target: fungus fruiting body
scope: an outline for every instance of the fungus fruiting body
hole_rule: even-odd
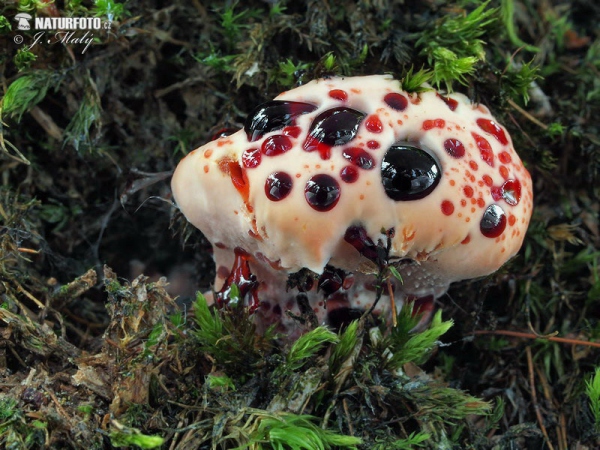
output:
[[[217,139],[189,153],[178,166],[172,180],[173,194],[182,212],[212,243],[217,271],[214,287],[217,302],[224,301],[229,284],[238,283],[259,324],[279,323],[280,329],[291,333],[297,322],[286,315],[286,309],[298,313],[297,296],[305,296],[321,322],[333,321],[342,312],[364,311],[374,302],[374,275],[377,271],[377,243],[390,239],[389,256],[402,276],[402,283],[394,280],[395,305],[413,299],[429,303],[446,292],[451,282],[491,274],[520,249],[532,210],[532,179],[515,151],[507,131],[493,118],[486,106],[473,104],[462,94],[441,95],[433,90],[413,94],[402,91],[398,81],[384,75],[359,77],[320,79],[286,92],[251,111],[242,130]],[[307,268],[313,274],[287,288],[288,276]],[[382,299],[374,310],[382,314],[391,303]]]

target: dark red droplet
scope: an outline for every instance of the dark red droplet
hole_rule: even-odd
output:
[[[283,127],[282,133],[285,135],[290,136],[294,138],[298,138],[302,131],[301,127],[297,126],[288,126],[284,128]]]
[[[370,154],[361,148],[357,147],[350,147],[344,149],[342,153],[343,157],[348,160],[353,164],[360,168],[367,170],[373,169],[374,165],[374,161]]]
[[[488,133],[495,137],[501,144],[506,145],[508,144],[508,140],[504,131],[495,121],[489,119],[479,118],[476,122],[481,129],[487,133]]]
[[[463,157],[465,153],[465,148],[463,144],[460,140],[456,139],[447,139],[444,143],[444,148],[448,154],[452,157],[457,158]]]
[[[476,144],[479,149],[482,160],[488,164],[489,166],[494,167],[494,154],[490,144],[485,138],[480,135],[476,133],[472,132],[471,134],[475,140]]]
[[[453,214],[454,210],[454,206],[452,202],[448,200],[444,200],[441,204],[441,209],[443,213],[443,214],[449,216]]]
[[[366,144],[368,148],[374,150],[379,148],[380,146],[379,142],[374,140],[368,140]]]
[[[223,127],[212,134],[210,140],[212,141],[220,138],[229,136],[233,134],[238,131],[238,129],[229,127]]]
[[[281,129],[290,125],[294,125],[296,118],[301,115],[309,113],[318,108],[315,105],[299,102],[273,100],[260,105],[253,110],[245,121],[244,127],[247,137],[250,142],[256,141],[269,132]]]
[[[265,184],[265,193],[268,198],[273,201],[279,201],[287,197],[291,191],[293,186],[293,182],[291,176],[285,172],[275,172],[267,177]]]
[[[359,127],[364,118],[365,114],[359,111],[350,108],[342,107],[338,107],[324,111],[315,118],[310,126],[309,133],[303,147],[308,152],[318,150],[322,157],[325,152],[321,148],[343,145],[348,143],[356,137]]]
[[[385,257],[385,249],[382,247],[378,247],[368,235],[366,229],[361,226],[351,226],[345,231],[344,240],[355,248],[361,255],[377,264],[382,262]]]
[[[332,98],[341,101],[345,101],[348,99],[348,95],[346,91],[338,89],[333,89],[329,91],[328,95]]]
[[[357,180],[359,175],[358,171],[355,167],[351,166],[346,166],[342,168],[340,172],[340,176],[342,180],[343,181],[347,183],[353,183]]]
[[[318,290],[324,293],[325,296],[328,296],[338,291],[342,288],[346,273],[342,269],[338,269],[331,266],[327,265],[319,278],[318,283]]]
[[[440,99],[444,101],[451,111],[455,111],[458,105],[458,101],[452,98],[443,96],[439,94],[437,94]]]
[[[333,209],[339,200],[341,191],[339,183],[331,176],[324,174],[319,174],[310,178],[307,182],[305,188],[305,199],[312,208],[318,211],[323,212]]]
[[[263,143],[261,147],[262,153],[270,157],[279,155],[288,151],[292,148],[293,145],[289,137],[282,135],[274,135],[267,138]]]
[[[404,95],[397,93],[389,93],[384,96],[384,102],[390,107],[395,110],[399,111],[403,111],[408,105],[408,99]]]
[[[506,216],[502,208],[496,204],[492,204],[486,208],[482,217],[480,224],[480,232],[486,237],[491,238],[495,238],[501,235],[505,229],[507,221]]]
[[[365,126],[367,130],[374,133],[378,133],[382,132],[383,128],[383,125],[381,121],[377,115],[370,115],[365,121]]]
[[[516,206],[519,202],[521,197],[521,185],[519,181],[514,179],[510,179],[505,181],[501,188],[502,192],[502,197],[508,204],[512,206]]]
[[[242,154],[242,163],[245,168],[255,168],[260,164],[261,160],[261,154],[260,149],[256,148],[252,148],[250,149],[246,149]]]

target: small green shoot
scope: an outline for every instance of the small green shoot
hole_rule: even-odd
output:
[[[325,344],[332,343],[337,343],[339,340],[338,336],[322,325],[306,333],[296,340],[286,356],[286,360],[284,365],[280,366],[280,371],[291,372],[295,371],[301,368],[308,359],[315,355],[318,351],[322,349]]]
[[[547,129],[546,132],[549,137],[553,139],[563,136],[566,132],[566,127],[560,123],[558,122],[553,122],[549,124]]]
[[[299,74],[306,70],[310,67],[309,63],[300,63],[295,64],[291,59],[288,59],[284,62],[280,62],[277,69],[274,73],[273,77],[280,85],[284,87],[289,88],[293,87],[296,83]]]
[[[113,429],[110,433],[111,444],[116,447],[127,447],[134,445],[144,449],[152,449],[160,447],[165,441],[165,439],[159,436],[146,435],[136,428],[126,426],[112,420]]]
[[[437,343],[439,338],[449,330],[453,324],[452,320],[443,322],[441,316],[441,311],[436,312],[429,326],[426,330],[415,333],[411,332],[418,323],[419,319],[419,315],[413,315],[413,311],[411,306],[405,304],[398,315],[396,327],[392,328],[388,337],[383,340],[384,347],[391,352],[385,364],[392,370],[401,368],[405,363],[412,362],[416,364],[422,363],[429,355],[432,349]]]
[[[22,70],[28,69],[32,62],[33,62],[38,58],[33,52],[29,51],[27,47],[22,48],[18,49],[16,54],[13,60],[19,72],[24,71]]]
[[[527,105],[529,98],[529,91],[533,82],[536,80],[541,78],[538,67],[533,65],[533,61],[521,64],[517,69],[512,66],[508,70],[503,73],[500,81],[504,89],[510,97],[516,100],[522,100],[525,105]]]
[[[92,87],[88,87],[85,91],[84,96],[80,103],[79,107],[65,130],[65,137],[63,145],[72,144],[76,151],[93,149],[94,144],[91,134],[92,127],[100,128],[101,124],[101,117],[102,111],[100,98],[96,89]]]
[[[488,7],[489,1],[487,1],[467,15],[451,15],[445,16],[420,37],[416,44],[417,47],[421,47],[421,54],[427,57],[429,65],[433,67],[433,74],[432,83],[438,87],[443,83],[450,92],[453,80],[463,84],[467,84],[467,76],[474,72],[476,63],[485,59],[484,41],[480,39],[487,31],[488,27],[496,20],[497,9]]]
[[[238,56],[234,54],[226,55],[222,55],[220,51],[215,49],[211,43],[210,45],[210,53],[205,53],[201,52],[193,56],[195,60],[202,64],[212,68],[219,72],[228,73],[232,73],[236,71],[232,64],[235,59]]]
[[[322,62],[323,68],[327,71],[334,71],[336,64],[336,59],[335,55],[331,52],[330,52],[323,58]]]
[[[600,432],[600,367],[596,367],[594,374],[586,381],[586,394],[589,400],[589,407],[593,417],[594,421],[594,425],[596,432]]]
[[[402,78],[400,81],[401,85],[401,89],[407,92],[412,93],[417,93],[426,91],[431,89],[430,87],[424,86],[425,83],[429,83],[434,78],[434,74],[430,71],[426,69],[422,68],[418,71],[414,73],[414,67],[411,67]]]
[[[237,5],[237,1],[229,5],[219,14],[221,19],[222,34],[225,39],[226,47],[228,51],[232,51],[235,47],[236,43],[240,41],[240,37],[243,29],[247,28],[251,25],[243,22],[245,21],[253,16],[254,12],[250,10],[244,10],[236,14],[234,11]]]
[[[32,108],[44,99],[49,88],[57,89],[60,83],[60,77],[53,72],[42,70],[32,72],[17,79],[10,84],[1,103],[0,112],[0,117],[14,117],[19,122],[24,113]]]
[[[348,448],[353,448],[362,443],[361,439],[356,437],[340,435],[328,430],[326,430],[315,424],[317,418],[307,415],[297,415],[290,413],[281,413],[276,415],[261,415],[258,420],[258,428],[250,436],[250,443],[242,448],[250,448],[260,450],[322,450]],[[239,446],[237,450],[243,450]]]
[[[230,299],[227,305],[220,309],[210,309],[204,296],[198,292],[194,305],[195,319],[197,326],[194,334],[202,350],[218,362],[218,366],[231,369],[228,375],[236,374],[243,376],[253,373],[256,365],[263,361],[264,354],[269,346],[273,345],[274,339],[273,333],[270,328],[262,335],[256,334],[256,328],[245,307],[232,307]],[[239,296],[239,290],[232,285],[231,294]]]
[[[110,21],[119,20],[125,13],[125,9],[123,4],[115,2],[114,0],[95,0],[94,3],[93,14],[97,17],[107,17]]]
[[[358,331],[359,321],[355,320],[348,325],[346,327],[340,335],[337,345],[333,347],[329,360],[329,365],[331,373],[334,377],[337,376],[345,361],[352,356],[360,337]]]
[[[209,374],[207,377],[206,382],[209,388],[212,389],[229,390],[227,389],[236,390],[235,385],[232,379],[225,375],[217,376],[218,375]]]
[[[501,0],[501,5],[500,9],[502,20],[506,29],[507,34],[511,42],[515,45],[527,51],[537,53],[540,49],[532,45],[526,43],[519,38],[515,29],[514,22],[514,0]]]
[[[430,434],[423,432],[412,432],[407,439],[401,439],[391,443],[391,447],[387,447],[396,450],[412,450],[412,449],[425,446],[425,442],[431,438]]]
[[[5,16],[1,15],[0,16],[0,34],[4,34],[11,31],[12,30],[12,26],[10,22]]]

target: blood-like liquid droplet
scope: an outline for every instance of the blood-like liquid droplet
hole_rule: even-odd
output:
[[[489,166],[494,167],[494,154],[490,144],[485,138],[480,135],[476,133],[472,132],[471,134],[475,140],[476,144],[479,149],[482,160],[488,164]]]
[[[504,131],[497,123],[492,120],[488,119],[480,118],[476,122],[481,129],[487,133],[495,137],[501,144],[506,145],[508,144],[508,140]]]
[[[502,198],[511,206],[515,206],[519,203],[521,196],[521,185],[519,181],[514,179],[510,179],[503,183],[501,190],[502,194]]]
[[[465,152],[465,148],[463,144],[460,140],[456,139],[447,139],[444,143],[444,148],[449,155],[454,158],[459,158],[464,156]]]
[[[340,177],[344,182],[349,183],[353,183],[357,180],[359,175],[358,171],[355,167],[351,166],[346,166],[341,169],[340,173]]]
[[[261,149],[263,154],[270,157],[279,155],[284,153],[290,150],[293,145],[289,137],[284,135],[274,135],[267,138],[262,144]]]
[[[384,96],[384,102],[391,108],[397,111],[404,111],[408,105],[408,99],[404,95],[397,93],[389,93]]]
[[[319,174],[310,178],[307,182],[305,188],[305,199],[311,207],[317,211],[324,212],[333,209],[339,200],[341,191],[339,183],[331,176],[324,174]]]
[[[502,208],[496,204],[492,204],[486,208],[480,222],[480,232],[486,237],[491,238],[495,238],[501,235],[506,228],[507,220],[506,216]]]
[[[265,193],[268,198],[273,201],[280,201],[287,197],[291,192],[293,185],[293,181],[290,175],[285,172],[275,172],[268,176],[265,185]]]
[[[350,147],[343,150],[342,154],[344,158],[348,160],[353,164],[362,169],[369,170],[374,167],[374,161],[371,155],[361,148],[357,147]]]
[[[246,149],[242,154],[242,163],[245,168],[255,168],[260,164],[261,160],[261,154],[260,149],[256,148]]]

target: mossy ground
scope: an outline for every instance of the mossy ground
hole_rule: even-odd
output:
[[[600,6],[588,1],[404,1],[376,0],[284,2],[148,1],[21,0],[0,4],[0,90],[3,96],[0,148],[0,445],[9,448],[105,448],[123,446],[178,448],[304,448],[293,439],[300,434],[328,447],[391,448],[598,448],[600,444],[599,404],[591,405],[585,384],[600,364],[600,233],[598,224],[600,184]],[[429,346],[447,327],[440,322],[435,332],[411,342],[409,335],[366,333],[366,323],[340,336],[321,330],[302,348],[280,348],[274,341],[255,337],[242,311],[192,317],[194,290],[208,287],[214,271],[204,238],[184,222],[171,203],[168,179],[178,160],[221,128],[239,127],[252,107],[301,81],[328,74],[358,75],[389,72],[404,80],[405,87],[416,88],[422,80],[461,92],[487,105],[508,129],[534,180],[536,210],[521,253],[495,274],[483,280],[458,283],[439,301],[443,319],[454,321],[437,351]],[[36,30],[18,31],[15,16],[22,11],[36,17],[112,17],[111,30],[94,30],[92,43],[58,42],[50,30],[35,46]],[[391,365],[389,348],[409,358]]]

